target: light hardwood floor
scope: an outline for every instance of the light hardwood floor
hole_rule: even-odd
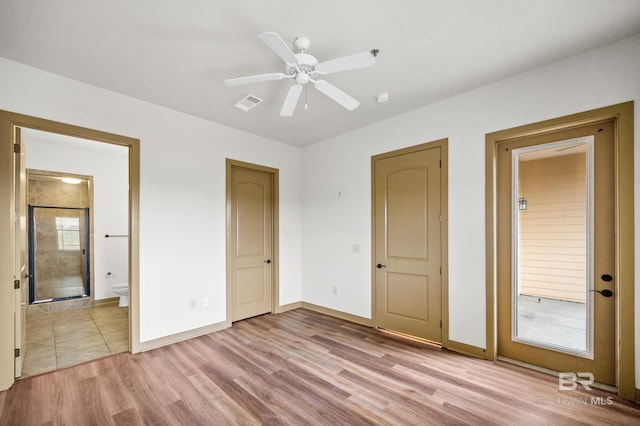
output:
[[[365,424],[420,425],[435,424],[503,424],[507,425],[550,424],[572,425],[585,424],[637,425],[640,421],[640,408],[603,391],[559,391],[556,377],[501,362],[494,363],[449,352],[419,343],[399,339],[376,330],[301,309],[282,314],[261,316],[236,323],[229,329],[136,355],[124,353],[18,381],[10,390],[0,393],[0,424],[5,425],[38,425],[49,424],[92,425],[155,424],[163,425],[280,424],[356,425]]]

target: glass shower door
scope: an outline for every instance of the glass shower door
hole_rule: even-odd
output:
[[[84,297],[88,296],[90,287],[89,276],[89,208],[67,208],[36,206],[29,206],[29,234],[30,304]]]

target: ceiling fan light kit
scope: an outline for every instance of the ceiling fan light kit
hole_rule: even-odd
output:
[[[276,33],[270,32],[258,33],[259,38],[275,53],[285,62],[285,73],[272,73],[255,75],[224,80],[226,86],[231,87],[262,82],[286,79],[295,79],[295,83],[288,91],[280,115],[285,116],[292,116],[301,93],[310,81],[316,89],[348,110],[353,110],[360,105],[358,101],[343,91],[325,80],[316,78],[324,75],[373,66],[379,51],[375,49],[323,62],[319,62],[316,58],[306,52],[310,45],[310,39],[303,36],[297,37],[294,41],[294,45],[298,52],[294,54],[284,41]]]

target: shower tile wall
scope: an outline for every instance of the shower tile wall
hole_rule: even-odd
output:
[[[67,184],[57,179],[55,180],[38,178],[38,175],[30,172],[28,182],[28,203],[32,205],[82,208],[89,207],[89,195],[88,186],[86,182],[79,184]]]
[[[84,294],[82,257],[77,250],[59,250],[58,233],[56,222],[56,217],[76,217],[80,219],[79,223],[83,224],[82,211],[72,210],[44,209],[37,209],[37,225],[36,229],[37,251],[35,264],[36,274],[36,289],[35,300],[42,300],[61,297],[75,296]],[[67,184],[58,179],[54,180],[39,179],[37,175],[30,174],[28,182],[28,204],[36,206],[85,208],[89,206],[89,193],[86,181],[81,184]],[[84,240],[80,238],[80,250],[84,249]],[[80,235],[83,235],[84,229],[80,228]]]
[[[83,235],[84,231],[83,220],[84,212],[80,210],[50,209],[36,209],[36,230],[37,252],[35,263],[35,269],[37,273],[37,286],[35,300],[84,295],[84,282],[83,257],[80,251],[84,249],[84,239],[80,238],[80,250],[60,250],[59,245],[56,218],[61,217],[72,217],[77,218],[80,225],[79,235]]]

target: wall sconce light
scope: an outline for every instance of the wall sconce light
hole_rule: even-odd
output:
[[[518,204],[519,210],[527,210],[528,204],[527,206],[527,201],[525,198],[521,198],[518,200]]]

